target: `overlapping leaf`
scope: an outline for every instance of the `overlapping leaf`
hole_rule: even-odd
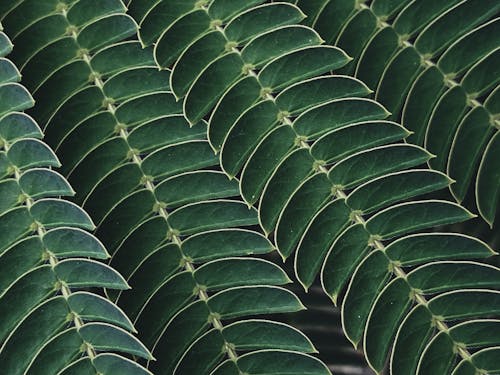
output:
[[[265,367],[268,373],[283,373],[284,369],[300,373],[329,374],[328,368],[309,353],[316,352],[310,341],[301,333],[288,325],[261,319],[258,315],[299,311],[305,308],[294,294],[281,286],[290,281],[279,267],[257,256],[275,249],[263,235],[251,228],[258,223],[257,212],[239,199],[238,182],[229,180],[218,168],[218,160],[206,139],[206,122],[194,120],[190,127],[169,88],[170,72],[157,70],[151,48],[142,49],[140,43],[132,38],[137,27],[130,16],[125,15],[122,1],[80,1],[39,5],[36,12],[26,12],[32,5],[24,2],[5,14],[4,23],[14,30],[14,42],[22,45],[15,56],[38,103],[32,113],[44,126],[48,142],[53,146],[62,162],[61,170],[78,193],[73,198],[87,210],[97,225],[96,236],[104,243],[111,254],[110,265],[124,276],[132,289],[124,291],[108,290],[108,295],[131,317],[142,339],[157,359],[147,365],[157,374],[194,374],[256,371]],[[81,372],[89,360],[81,358],[66,373]],[[270,367],[269,357],[281,358]],[[18,23],[21,14],[25,28]]]
[[[135,331],[132,323],[120,308],[96,293],[103,288],[126,290],[128,285],[121,275],[111,268],[98,260],[110,257],[102,243],[85,230],[95,229],[92,220],[82,209],[70,202],[59,197],[71,197],[75,193],[64,177],[51,168],[60,166],[58,158],[42,139],[43,134],[35,121],[23,111],[31,107],[34,102],[28,91],[19,84],[21,76],[14,64],[3,56],[12,51],[12,45],[6,34],[0,31],[0,165],[0,315],[0,360],[2,371],[7,374],[52,374],[69,371],[75,361],[81,363],[79,372],[108,373],[110,366],[120,373],[145,374],[150,372],[122,355],[151,359],[151,353],[130,333]],[[81,362],[79,358],[87,358],[88,362]]]
[[[498,268],[471,261],[493,255],[493,251],[482,241],[456,233],[436,232],[431,228],[466,221],[475,216],[459,205],[444,200],[428,199],[426,194],[448,187],[452,180],[442,173],[421,167],[435,157],[422,147],[403,142],[412,133],[386,118],[392,115],[378,102],[364,98],[371,92],[360,80],[340,75],[329,75],[329,70],[349,74],[354,63],[341,49],[323,45],[321,38],[310,29],[296,26],[300,11],[291,4],[238,1],[177,2],[166,0],[148,5],[140,1],[131,1],[132,14],[147,32],[140,32],[144,45],[155,41],[155,59],[161,68],[172,68],[171,79],[172,90],[183,103],[183,113],[192,124],[207,117],[209,142],[219,155],[222,168],[231,177],[239,176],[241,193],[247,203],[258,207],[259,223],[268,234],[273,234],[275,245],[284,259],[294,254],[297,276],[307,289],[320,273],[325,292],[335,301],[342,295],[344,331],[355,345],[362,340],[368,363],[380,373],[389,361],[394,374],[437,373],[428,366],[441,366],[452,371],[457,358],[464,359],[455,371],[480,371],[496,367],[487,361],[494,354],[486,354],[476,361],[470,351],[478,345],[487,353],[498,344],[497,340],[480,339],[461,342],[449,326],[458,320],[474,331],[474,323],[495,326],[487,318],[499,316],[498,291],[500,274]],[[357,61],[360,27],[368,28],[371,13],[363,12],[348,29],[332,20],[333,11],[350,13],[355,10],[353,1],[332,1],[325,16],[325,26],[345,30],[343,42]],[[379,85],[376,97],[394,113],[392,119],[397,119],[404,87],[415,72],[396,64],[400,71],[385,69],[386,85]],[[441,50],[443,37],[436,29],[420,40],[428,50]],[[470,2],[477,5],[473,13],[487,19],[497,4]],[[450,350],[436,358],[433,351],[438,336],[451,342]],[[289,17],[287,26],[272,24],[270,14],[279,19],[286,9],[290,15],[296,10],[297,17]],[[283,28],[289,28],[289,36],[299,29],[310,38],[283,38]],[[400,54],[410,64],[415,53],[412,47]],[[375,2],[371,6],[398,6],[405,2]],[[376,64],[386,64],[387,58],[377,57]],[[392,102],[383,98],[381,87]]]
[[[374,92],[374,97],[392,113],[392,118],[414,133],[407,139],[414,144],[422,145],[437,157],[429,161],[430,168],[445,172],[456,181],[449,188],[458,202],[464,201],[468,193],[475,197],[475,204],[466,202],[471,208],[475,206],[484,220],[492,226],[498,213],[500,190],[498,155],[498,108],[499,20],[500,6],[497,1],[461,1],[455,0],[437,1],[397,1],[377,0],[368,5],[364,2],[337,0],[299,1],[298,5],[303,6],[308,18],[306,22],[311,25],[330,43],[343,49],[355,59],[343,69],[344,73],[352,74],[366,83]]]

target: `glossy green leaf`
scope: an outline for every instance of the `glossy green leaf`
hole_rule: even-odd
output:
[[[500,193],[499,184],[494,182],[499,180],[498,167],[499,154],[498,154],[500,137],[497,132],[492,138],[487,147],[479,168],[478,176],[476,184],[476,197],[478,208],[481,214],[490,225],[493,225],[496,212],[495,210],[498,206],[498,202],[500,198]]]
[[[54,270],[60,280],[64,282],[71,287],[83,288],[88,287],[104,287],[114,289],[125,289],[129,288],[122,276],[108,266],[100,262],[82,259],[67,259],[58,263]]]
[[[289,112],[291,114],[299,113],[319,104],[325,103],[334,99],[339,99],[345,97],[358,97],[365,96],[372,91],[360,81],[347,76],[337,75],[328,75],[309,79],[290,86],[277,95],[276,102],[280,110]]]
[[[272,263],[267,261],[250,258],[224,258],[226,259],[209,262],[203,265],[195,271],[194,276],[198,284],[206,286],[208,290],[217,290],[236,286],[251,285],[282,285],[291,282],[287,275],[278,267]]]
[[[201,171],[189,172],[172,177],[165,180],[158,185],[155,190],[156,196],[169,207],[178,207],[182,205],[210,199],[225,198],[240,195],[236,181],[227,179],[227,176],[219,171],[206,171]]]
[[[373,235],[377,235],[384,239],[390,238],[423,229],[433,226],[464,221],[474,217],[470,212],[458,205],[446,201],[432,200],[407,203],[402,203],[379,212],[367,221],[366,227]]]
[[[240,43],[246,41],[254,36],[281,26],[299,23],[306,17],[299,8],[291,4],[283,3],[271,3],[253,7],[233,18],[227,25],[224,30],[224,34],[228,40]]]
[[[308,225],[297,246],[294,262],[295,272],[298,279],[306,289],[311,286],[320,270],[322,264],[331,245],[334,240],[349,223],[349,217],[350,211],[343,200],[337,199],[328,203],[318,212],[317,212]]]
[[[235,176],[242,167],[248,156],[255,147],[261,137],[277,124],[278,120],[278,109],[273,101],[267,100],[256,104],[241,115],[229,131],[222,146],[221,153],[221,165],[226,173],[231,176]]]
[[[268,350],[264,350],[242,355],[237,362],[237,368],[232,361],[226,361],[213,371],[213,375],[237,374],[242,368],[244,372],[255,373],[260,373],[264,371],[269,374],[293,375],[294,374],[319,374],[330,375],[329,369],[317,359],[311,356],[306,354],[289,351]]]
[[[257,223],[257,215],[254,209],[249,208],[244,204],[237,201],[225,200],[218,200],[216,201],[207,201],[184,206],[174,211],[169,217],[169,221],[173,229],[178,231],[182,234],[191,234],[203,231],[230,227],[247,226],[253,225]]]
[[[341,233],[330,248],[321,270],[321,280],[324,291],[331,297],[335,304],[338,296],[338,295],[346,284],[350,276],[369,250],[369,245],[370,235],[360,223],[349,227]]]
[[[389,244],[386,250],[387,255],[393,260],[399,262],[405,266],[409,266],[423,263],[434,260],[455,259],[475,259],[484,258],[496,254],[487,244],[475,238],[457,233],[421,233],[403,237]]]
[[[329,178],[333,183],[346,189],[351,188],[385,174],[413,167],[425,163],[432,156],[424,149],[416,146],[403,144],[392,145],[377,147],[356,153],[343,159],[333,166],[329,172]]]
[[[285,259],[290,255],[299,241],[307,226],[319,209],[331,198],[332,194],[331,183],[324,173],[316,174],[309,178],[296,189],[287,202],[277,221],[275,235],[275,242],[281,256]]]
[[[388,257],[380,251],[374,251],[359,264],[355,271],[348,288],[342,304],[342,323],[345,334],[356,347],[362,338],[366,322],[372,306],[375,300],[390,277],[390,265]]]
[[[182,245],[183,251],[186,255],[193,259],[194,262],[199,262],[208,261],[224,257],[263,254],[273,251],[273,246],[265,237],[258,233],[242,229],[226,229],[224,230],[219,230],[202,233],[189,237]]]
[[[264,230],[269,234],[275,226],[279,216],[286,203],[291,195],[295,190],[307,177],[313,173],[313,166],[314,160],[306,149],[300,149],[291,153],[280,163],[267,183],[260,200],[259,208],[259,220]]]
[[[171,64],[186,47],[195,39],[200,35],[209,30],[211,21],[210,17],[204,9],[197,9],[184,15],[179,18],[163,32],[156,42],[154,53],[158,65],[165,68],[170,66]]]
[[[362,121],[377,120],[383,120],[388,114],[382,106],[373,100],[367,99],[348,98],[346,99],[338,99],[310,109],[303,113],[294,121],[293,126],[298,133],[309,138],[317,138],[329,131],[340,128],[340,127]]]
[[[349,60],[348,56],[341,50],[333,47],[325,46],[318,46],[300,49],[277,58],[263,67],[258,76],[263,87],[269,88],[273,91],[277,91],[302,80],[313,77],[331,70],[336,69],[346,64]]]
[[[311,147],[311,154],[318,160],[322,160],[328,163],[339,160],[360,151],[373,147],[379,146],[403,139],[410,134],[402,127],[395,123],[384,121],[370,121],[352,124],[329,131],[319,138]]]
[[[194,124],[203,118],[216,103],[221,96],[242,74],[243,62],[238,54],[234,53],[228,53],[215,60],[203,70],[194,82],[186,96],[184,102],[184,111],[190,123]]]
[[[350,194],[346,200],[346,204],[354,210],[359,210],[366,214],[397,202],[407,200],[414,197],[447,187],[450,183],[450,179],[442,173],[425,170],[411,170],[382,176],[358,187]]]

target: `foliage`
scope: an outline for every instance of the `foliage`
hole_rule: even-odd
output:
[[[11,345],[8,338],[0,354],[19,365],[17,373],[24,373],[29,360],[24,353],[39,354],[33,363],[53,366],[55,374],[69,364],[73,374],[85,373],[78,365],[94,366],[99,374],[118,370],[99,369],[98,358],[119,358],[122,373],[140,373],[146,371],[123,357],[99,352],[117,350],[151,359],[149,352],[131,336],[123,334],[130,349],[112,335],[99,336],[105,343],[96,344],[82,333],[89,324],[70,304],[73,295],[89,295],[126,320],[114,302],[127,314],[156,360],[144,364],[157,374],[259,374],[329,374],[328,368],[313,356],[314,346],[302,333],[268,314],[299,312],[305,307],[284,285],[291,281],[281,268],[264,257],[276,249],[283,259],[293,259],[296,279],[307,289],[319,278],[325,293],[336,303],[341,303],[343,331],[355,346],[361,342],[369,365],[380,373],[388,362],[393,374],[473,373],[498,370],[500,275],[498,268],[479,261],[496,253],[486,243],[464,234],[451,232],[442,226],[463,222],[474,216],[467,208],[436,195],[454,182],[431,160],[445,160],[447,151],[434,159],[418,130],[408,123],[410,103],[423,104],[409,88],[427,84],[425,71],[444,67],[427,59],[400,63],[383,56],[400,48],[402,58],[425,50],[408,44],[412,33],[391,50],[366,42],[379,26],[385,34],[393,29],[382,23],[400,13],[405,1],[373,1],[371,8],[353,1],[310,1],[305,9],[315,30],[302,24],[306,15],[294,4],[259,0],[163,1],[132,0],[126,9],[121,0],[5,1],[0,4],[0,18],[16,46],[10,56],[23,73],[23,82],[38,102],[30,113],[42,126],[46,141],[62,161],[60,171],[76,190],[73,202],[84,207],[96,224],[95,234],[111,254],[109,264],[80,259],[73,262],[80,267],[64,274],[78,279],[74,284],[57,271],[65,262],[46,240],[51,223],[61,226],[76,225],[85,217],[85,229],[92,229],[89,218],[75,205],[60,199],[43,199],[21,184],[24,169],[12,151],[17,143],[2,133],[5,160],[19,168],[4,168],[12,198],[0,220],[21,233],[3,240],[11,250],[0,255],[0,263],[20,245],[20,236],[35,238],[41,251],[12,280],[39,267],[60,281],[50,285],[52,299],[42,292],[39,300],[11,289],[13,298],[21,296],[31,304],[16,314],[6,292],[0,296],[6,314],[21,321],[12,338],[38,313],[52,315],[50,311],[36,307],[53,299],[65,304],[64,320],[43,334],[31,334],[36,345]],[[420,33],[417,40],[428,40],[429,51],[440,51],[469,29],[452,26],[448,32]],[[42,187],[53,196],[73,194],[62,176],[46,167]],[[470,29],[497,13],[498,4],[470,1]],[[67,328],[87,343],[68,353],[56,345]],[[55,157],[43,143],[27,139],[52,157],[48,162],[34,145],[28,155],[42,166],[58,167]],[[480,92],[468,90],[465,78],[456,87],[469,94],[469,105],[491,90],[490,79]],[[498,199],[497,172],[492,170],[481,182]],[[7,214],[18,210],[31,215],[25,228]],[[462,73],[488,52],[487,48],[463,61]],[[47,176],[57,176],[65,191],[51,190]],[[355,29],[366,25],[365,18],[377,20],[371,31]],[[109,301],[94,294],[94,287],[105,287]],[[87,233],[84,238],[106,254],[101,244]],[[495,162],[492,145],[482,158]],[[383,70],[383,76],[372,99],[372,88]],[[403,122],[414,134],[398,123],[404,100]],[[103,314],[90,313],[91,320],[106,320]],[[477,201],[484,218],[492,223],[495,215],[486,214]],[[427,100],[428,116],[438,99]],[[106,272],[89,271],[82,264],[100,268]],[[336,42],[337,47],[326,45],[321,37]],[[31,248],[14,255],[20,260]],[[437,8],[428,20],[444,12]],[[479,68],[486,77],[495,73]],[[93,288],[79,293],[74,288]]]
[[[499,3],[493,0],[465,1],[451,0],[395,1],[377,0],[366,6],[363,2],[336,0],[305,1],[299,0],[297,5],[305,7],[311,24],[327,41],[345,50],[355,60],[341,71],[359,78],[375,91],[375,98],[391,112],[394,120],[400,119],[403,126],[414,133],[407,138],[410,142],[423,146],[436,156],[427,163],[433,169],[445,172],[455,181],[449,188],[457,202],[463,202],[470,195],[466,202],[468,206],[477,209],[483,219],[492,226],[499,211],[500,183],[499,171],[500,147],[498,108],[500,102],[498,86],[499,72]]]
[[[130,334],[134,329],[132,323],[118,306],[87,288],[104,288],[123,290],[128,288],[126,281],[113,269],[98,260],[110,257],[99,240],[86,231],[95,228],[90,218],[82,209],[70,202],[56,197],[72,196],[74,192],[64,177],[51,169],[61,165],[50,148],[41,140],[42,132],[32,117],[21,111],[33,106],[33,99],[23,86],[19,85],[20,74],[16,67],[3,56],[12,50],[12,44],[4,33],[0,33],[0,81],[0,138],[2,149],[0,153],[0,269],[0,313],[2,317],[0,324],[0,362],[4,374],[15,374],[27,371],[31,374],[74,373],[76,367],[81,371],[104,373],[114,372],[145,374],[146,370],[122,356],[111,353],[117,351],[149,359],[153,358],[145,346]]]

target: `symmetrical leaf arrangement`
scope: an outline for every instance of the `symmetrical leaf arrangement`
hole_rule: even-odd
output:
[[[456,200],[462,203],[469,191],[475,189],[475,203],[482,218],[492,226],[499,209],[500,187],[500,125],[498,116],[500,112],[499,67],[500,3],[494,0],[422,0],[418,1],[404,0],[393,1],[375,0],[369,6],[360,1],[332,0],[299,0],[298,5],[304,8],[309,17],[308,22],[330,43],[344,49],[355,60],[341,71],[356,76],[375,91],[375,98],[392,113],[391,119],[400,119],[403,126],[414,133],[407,138],[411,142],[422,146],[437,156],[429,161],[429,167],[446,173],[456,182],[449,187]]]
[[[495,212],[481,208],[486,193],[498,198],[497,146],[490,123],[495,121],[494,90],[483,106],[476,100],[491,90],[496,45],[471,55],[469,45],[486,31],[479,27],[449,48],[437,65],[428,63],[457,37],[497,14],[499,4],[487,1],[462,1],[455,7],[468,17],[464,24],[421,29],[444,12],[452,2],[402,1],[373,1],[371,8],[354,1],[306,1],[315,27],[340,47],[326,46],[317,31],[300,24],[306,15],[293,3],[256,0],[131,0],[127,9],[120,0],[2,0],[0,18],[15,47],[10,56],[23,73],[23,84],[32,92],[37,104],[30,113],[43,127],[45,138],[62,162],[61,172],[77,192],[71,200],[85,208],[97,226],[95,234],[111,254],[110,267],[87,257],[106,259],[107,252],[96,238],[78,228],[94,229],[89,217],[73,203],[50,197],[74,194],[64,178],[49,168],[60,166],[53,152],[38,139],[42,133],[29,116],[18,112],[33,103],[28,93],[15,82],[20,74],[8,60],[0,59],[2,78],[0,133],[2,144],[0,263],[3,281],[0,302],[3,315],[0,362],[10,364],[7,373],[115,374],[144,373],[138,357],[153,359],[146,348],[122,329],[134,330],[117,305],[127,314],[156,360],[143,364],[156,374],[329,374],[328,368],[309,353],[316,351],[309,340],[293,327],[267,319],[266,314],[295,312],[304,308],[296,296],[282,286],[291,281],[279,267],[260,256],[276,249],[284,260],[293,256],[296,277],[307,290],[320,275],[323,290],[336,303],[341,300],[345,335],[356,345],[362,341],[368,364],[379,373],[388,365],[393,374],[471,374],[500,372],[500,273],[497,267],[476,261],[496,254],[485,243],[463,234],[437,231],[433,227],[465,221],[474,215],[458,204],[431,197],[452,182],[444,173],[427,169],[423,164],[446,160],[447,149],[438,159],[421,146],[425,128],[428,142],[449,142],[455,131],[426,127],[424,119],[440,118],[430,112],[447,84],[465,93],[471,116],[452,99],[450,105],[466,122],[472,123],[473,111],[490,111],[482,142],[485,150],[478,180],[478,206],[486,220],[493,222]],[[406,3],[414,4],[412,23],[390,52],[385,35],[368,49],[365,17],[374,18],[376,27],[395,32],[384,22],[402,10]],[[426,78],[415,78],[427,66],[447,79],[425,102],[417,92],[429,84]],[[412,133],[397,123],[404,96],[415,80],[405,105],[403,122],[413,121]],[[423,119],[408,112],[412,105],[429,106]],[[481,155],[480,146],[466,170],[470,177]],[[400,47],[403,64],[386,58]],[[356,74],[368,83],[337,73],[352,74],[356,62]],[[94,287],[105,287],[107,299],[97,295]],[[105,351],[131,353],[131,360]],[[422,42],[407,43],[417,31]],[[368,98],[379,79],[375,100]],[[459,83],[449,72],[465,75]],[[413,59],[421,51],[427,59]]]
[[[16,67],[4,57],[13,47],[5,34],[0,32],[0,137],[2,149],[0,153],[0,272],[0,360],[2,374],[28,373],[33,374],[52,374],[60,370],[62,374],[91,373],[110,373],[117,371],[145,374],[150,372],[122,356],[107,351],[127,353],[148,359],[152,358],[148,350],[128,332],[135,330],[122,310],[107,299],[85,289],[92,288],[128,289],[127,283],[118,273],[98,260],[110,257],[99,240],[86,231],[95,228],[88,214],[72,203],[55,197],[72,196],[74,192],[64,177],[50,168],[61,166],[53,151],[40,140],[42,134],[34,119],[21,111],[33,106],[33,99],[23,86],[19,85],[20,74]]]
[[[182,115],[182,109],[168,89],[169,74],[155,68],[151,49],[142,49],[137,40],[119,41],[136,33],[136,26],[119,1],[82,1],[64,6],[56,2],[23,2],[8,13],[2,21],[17,45],[12,55],[25,74],[25,81],[39,103],[32,113],[44,126],[46,138],[57,152],[63,164],[61,170],[78,193],[74,199],[90,213],[97,226],[96,234],[112,254],[110,264],[126,278],[132,290],[120,292],[108,291],[108,295],[118,303],[133,321],[143,342],[154,351],[157,360],[150,365],[154,373],[172,373],[201,374],[208,372],[227,357],[234,357],[237,350],[254,350],[238,360],[238,368],[269,366],[269,357],[280,358],[275,364],[278,370],[292,366],[303,372],[328,373],[328,369],[316,359],[303,353],[316,351],[308,339],[295,329],[280,323],[254,318],[254,315],[297,311],[304,308],[294,295],[280,286],[290,281],[281,269],[266,260],[240,256],[270,252],[274,248],[265,237],[244,227],[257,224],[257,214],[240,201],[227,199],[238,194],[238,184],[213,168],[218,162],[206,140],[206,125],[203,121],[191,128]],[[218,374],[234,370],[235,364],[228,360],[219,366]],[[225,325],[222,329],[222,320],[250,317]]]

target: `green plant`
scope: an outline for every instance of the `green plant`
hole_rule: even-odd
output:
[[[370,367],[381,373],[388,360],[394,374],[414,374],[469,373],[498,370],[499,268],[477,261],[496,254],[486,243],[464,234],[450,232],[443,226],[467,220],[474,216],[462,206],[434,196],[452,182],[445,174],[421,166],[433,157],[425,148],[404,142],[411,132],[387,118],[390,114],[380,103],[368,97],[372,92],[360,79],[328,73],[332,70],[351,74],[352,59],[342,49],[325,45],[317,32],[301,24],[305,15],[294,4],[256,0],[173,1],[129,1],[128,12],[120,0],[42,1],[8,1],[0,4],[0,18],[16,46],[11,56],[23,73],[23,81],[38,102],[30,113],[43,127],[45,138],[63,163],[60,170],[76,191],[73,201],[83,206],[98,226],[95,233],[111,254],[110,266],[120,272],[132,288],[128,290],[106,290],[106,296],[124,310],[136,326],[140,338],[157,359],[147,364],[154,373],[212,373],[328,374],[328,368],[310,354],[316,350],[302,333],[268,315],[298,311],[304,307],[295,295],[282,286],[291,280],[277,265],[263,258],[275,248],[284,260],[293,257],[296,278],[307,290],[320,275],[323,289],[334,302],[341,301],[344,333],[356,346],[361,340]],[[135,37],[138,23],[140,43]]]
[[[354,60],[342,70],[346,74],[353,74],[375,91],[374,97],[392,113],[391,117],[413,132],[407,139],[411,142],[422,146],[437,156],[427,162],[431,168],[445,172],[456,181],[449,187],[455,199],[478,211],[483,219],[492,227],[499,210],[500,183],[498,172],[500,159],[498,105],[499,60],[498,41],[500,21],[497,17],[500,7],[497,1],[409,1],[390,1],[378,0],[374,2],[337,0],[299,1],[299,6],[306,6],[310,24],[330,43],[344,49]]]
[[[3,57],[12,50],[12,45],[4,33],[0,32],[0,142],[2,149],[0,153],[0,314],[2,318],[0,322],[0,359],[3,374],[23,373],[28,368],[30,374],[65,373],[71,373],[77,365],[81,370],[101,373],[118,372],[148,373],[145,369],[125,358],[110,352],[121,352],[148,359],[152,358],[148,350],[128,332],[134,331],[131,322],[118,306],[87,288],[104,288],[123,290],[128,288],[126,281],[110,267],[95,260],[110,258],[102,244],[87,231],[95,228],[89,216],[77,206],[68,201],[56,197],[71,196],[75,193],[64,178],[50,168],[61,166],[53,151],[41,140],[42,132],[34,120],[22,111],[33,105],[33,100],[24,87],[19,84],[20,73],[12,63]],[[75,365],[62,370],[74,360]]]

